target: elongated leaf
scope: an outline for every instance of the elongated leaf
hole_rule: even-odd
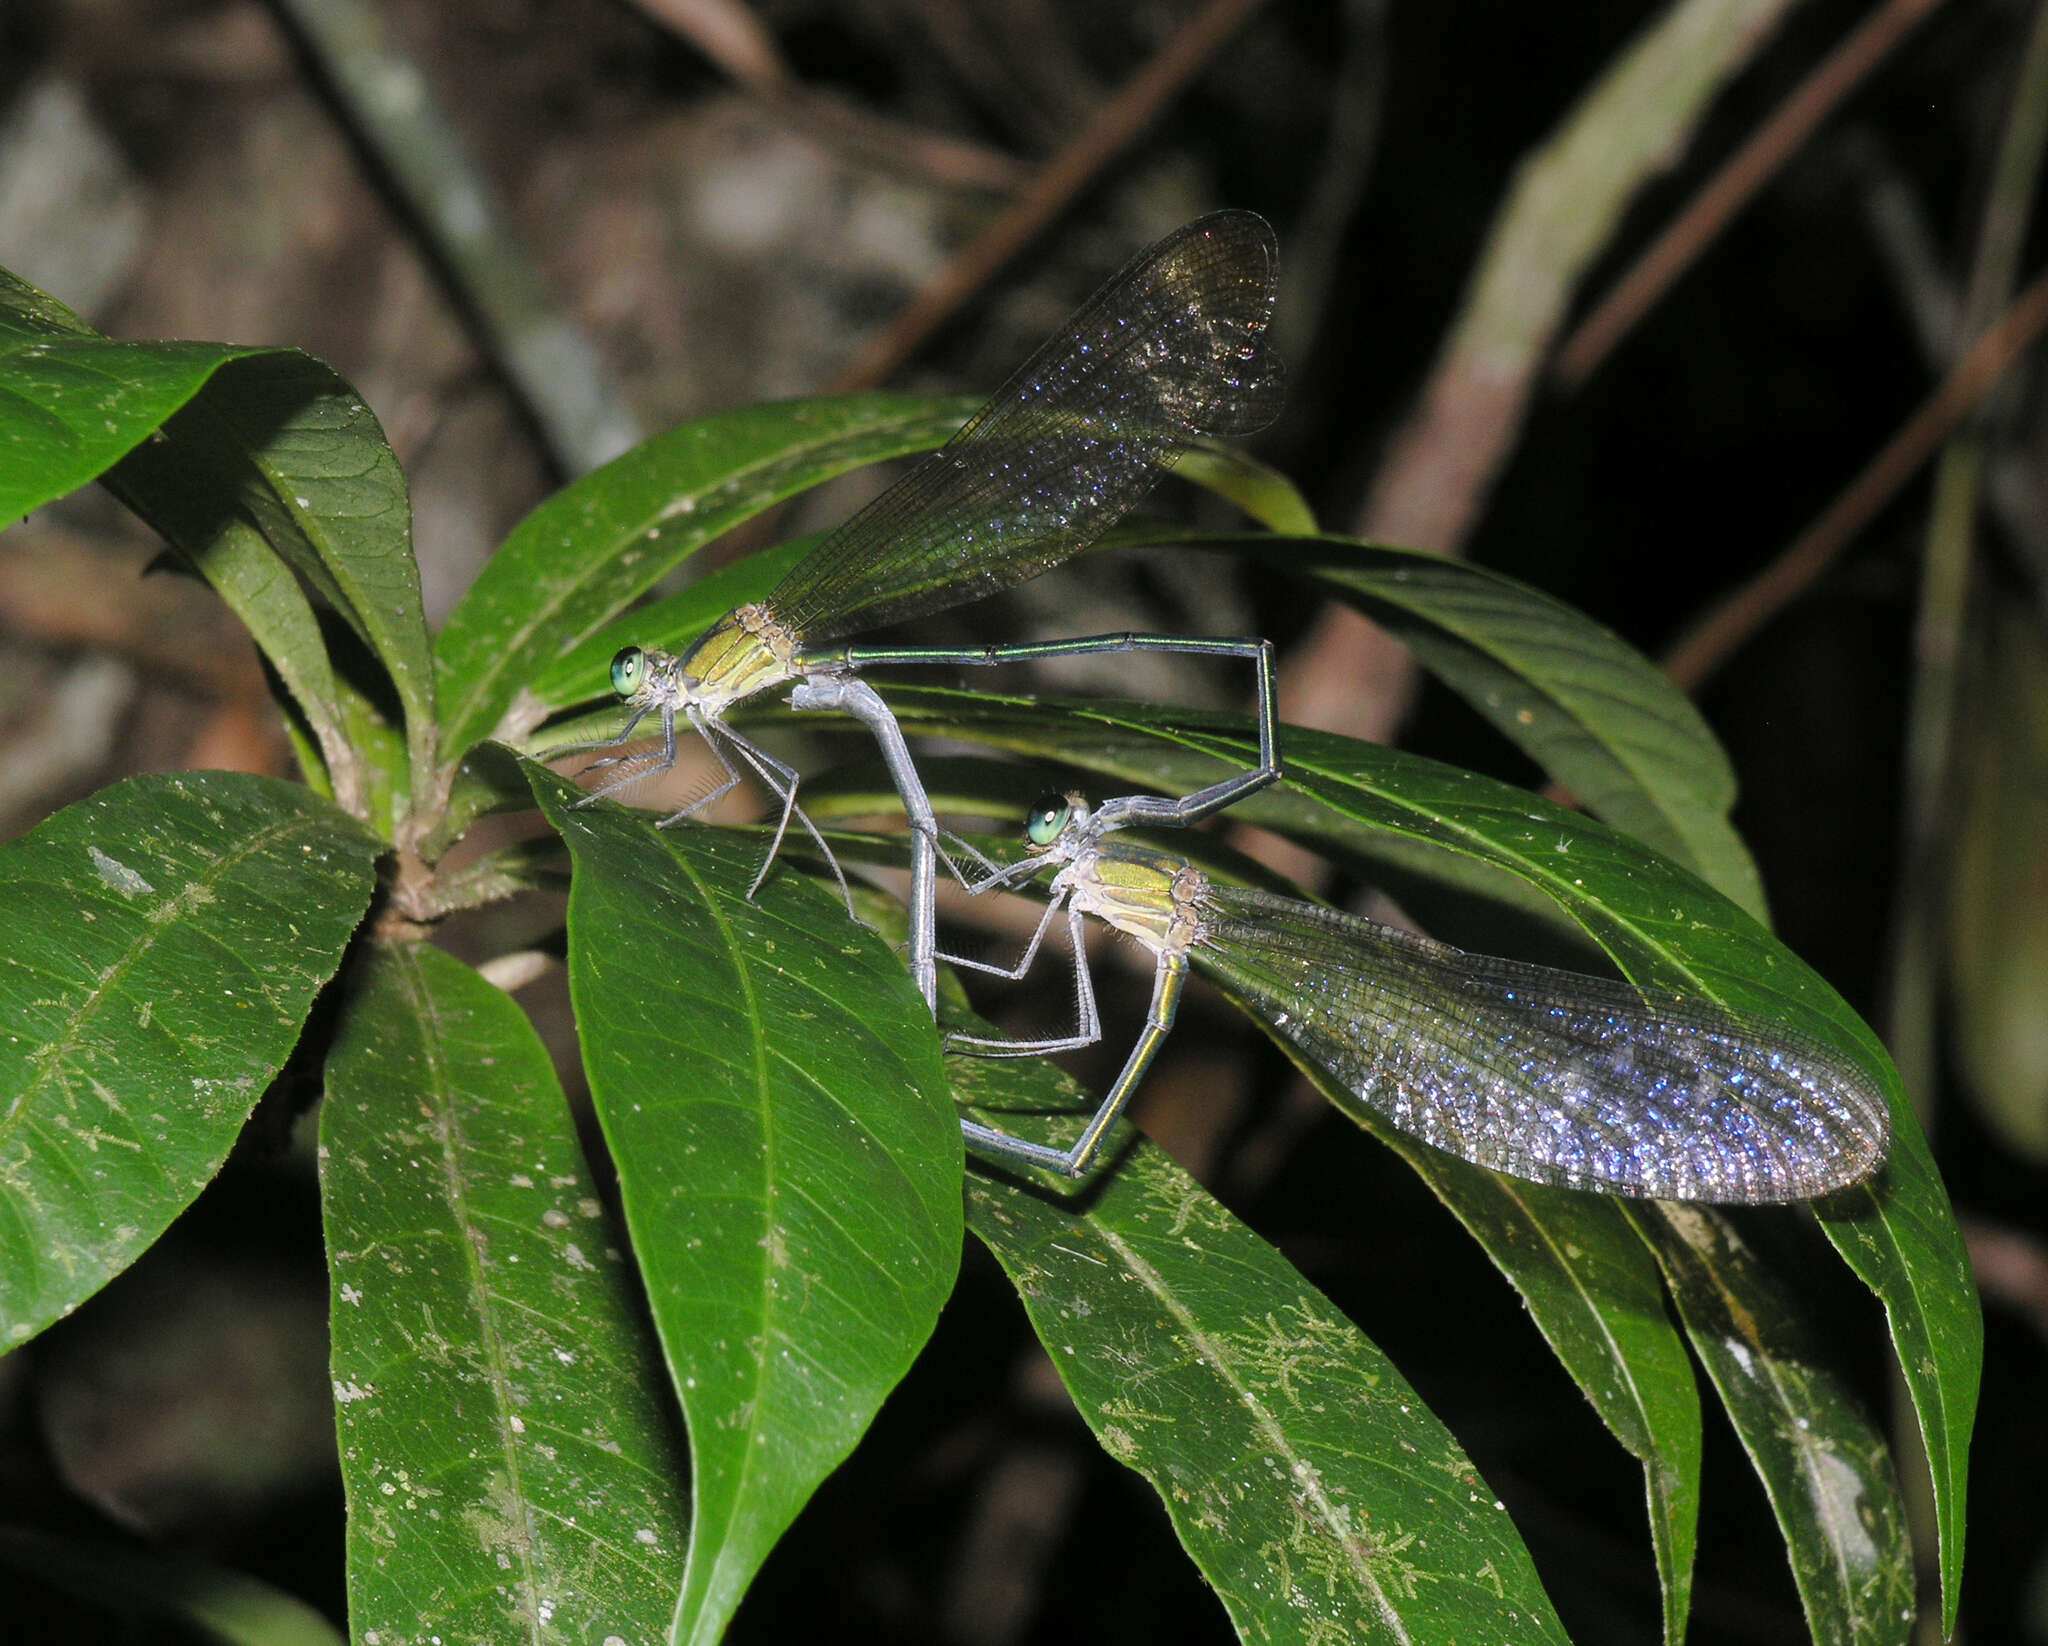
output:
[[[129,454],[107,478],[110,489],[169,542],[214,589],[249,630],[289,694],[320,752],[320,775],[337,805],[359,819],[369,819],[367,755],[349,736],[349,718],[313,605],[291,570],[235,505],[244,479],[231,455],[209,442],[183,437],[175,427]]]
[[[2048,1037],[2040,1034],[2040,1004],[2048,995],[2048,641],[2026,605],[2014,601],[1992,610],[1967,679],[1964,710],[1958,717],[1953,800],[1950,805],[1945,948],[1952,976],[1953,1046],[1965,1093],[2003,1144],[2036,1165],[2048,1163]]]
[[[1968,1466],[1983,1364],[1984,1329],[1976,1281],[1952,1207],[1922,1131],[1897,1125],[1900,1104],[1893,1100],[1894,1142],[1885,1173],[1874,1183],[1845,1191],[1817,1207],[1824,1232],[1859,1278],[1883,1301],[1893,1343],[1929,1460],[1938,1526],[1945,1615],[1952,1616],[1961,1576],[1966,1534]],[[1858,1024],[1855,1029],[1875,1043],[1870,1031]]]
[[[1885,1090],[1893,1124],[1892,1154],[1879,1177],[1815,1206],[1822,1226],[1851,1269],[1883,1302],[1933,1471],[1945,1573],[1960,1572],[1967,1465],[1982,1359],[1982,1320],[1965,1249],[1944,1186],[1888,1056],[1872,1032],[1823,980],[1741,911],[1686,872],[1611,829],[1513,787],[1374,745],[1291,728],[1284,747],[1288,779],[1235,808],[1232,814],[1325,849],[1368,851],[1379,836],[1515,877],[1563,911],[1638,982],[1707,996],[1814,1036],[1860,1062]],[[966,737],[1101,773],[1121,787],[1181,792],[1255,758],[1243,721],[1180,712],[1168,720],[1112,705],[1071,705],[892,686],[886,696],[907,725],[928,733]]]
[[[343,1637],[310,1604],[239,1572],[147,1554],[128,1544],[92,1543],[13,1529],[0,1531],[0,1566],[13,1568],[22,1578],[71,1593],[88,1609],[80,1620],[97,1626],[92,1639],[163,1639],[166,1625],[181,1623],[204,1633],[200,1637],[179,1633],[176,1639],[203,1638],[227,1646],[343,1646]]]
[[[332,974],[369,898],[377,843],[330,804],[295,785],[237,773],[132,778],[67,809],[0,851],[0,1022],[0,1093],[0,1339],[14,1346],[78,1305],[150,1244],[217,1171],[246,1116],[292,1047],[317,990]]]
[[[39,337],[95,337],[100,335],[65,303],[9,270],[0,267],[0,322],[6,332],[24,341]]]
[[[1316,536],[1318,529],[1314,513],[1303,494],[1284,475],[1250,455],[1241,445],[1206,438],[1193,444],[1175,463],[1174,473],[1229,500],[1271,532],[1303,537]]]
[[[119,342],[100,336],[62,305],[10,273],[0,269],[0,527],[97,478],[189,401],[225,362],[271,351],[245,346],[199,342]]]
[[[1488,797],[1471,823],[1457,819],[1463,850],[1484,846],[1486,855],[1549,893],[1636,981],[1702,991],[1719,1002],[1787,1024],[1847,1052],[1875,1077],[1886,1094],[1893,1130],[1891,1153],[1879,1177],[1815,1204],[1821,1226],[1852,1270],[1881,1299],[1931,1463],[1947,1584],[1960,1577],[1970,1432],[1973,1428],[1983,1351],[1982,1320],[1968,1257],[1945,1187],[1889,1057],[1873,1032],[1827,984],[1754,922],[1684,872],[1596,825],[1573,830],[1562,817]],[[1289,743],[1290,766],[1301,760],[1308,786],[1329,810],[1367,815],[1381,800],[1394,798],[1358,757],[1364,745],[1319,744],[1298,734]],[[1467,773],[1401,797],[1424,805],[1407,823],[1435,828],[1434,817],[1479,799]]]
[[[344,709],[310,603],[272,553],[349,621],[393,679],[413,734],[412,788],[432,769],[432,684],[403,476],[373,417],[352,389],[327,367],[296,351],[201,343],[122,343],[99,337],[61,305],[0,272],[0,521],[108,472],[112,488],[191,560],[251,628],[320,748],[328,787],[346,811],[367,818],[370,781],[346,733]]]
[[[294,351],[241,362],[221,373],[168,430],[174,444],[232,472],[235,491],[214,506],[239,511],[316,595],[328,602],[380,663],[404,709],[414,795],[430,793],[437,726],[432,665],[410,537],[410,506],[405,479],[374,415],[349,384],[321,362]]]
[[[450,617],[436,645],[449,754],[458,755],[492,732],[520,689],[709,541],[785,498],[860,465],[936,447],[975,409],[972,401],[873,395],[748,407],[694,421],[655,437],[554,495],[517,526]]]
[[[1536,1327],[1617,1440],[1643,1464],[1649,1518],[1664,1605],[1664,1635],[1669,1646],[1683,1642],[1689,1611],[1698,1517],[1702,1439],[1698,1392],[1689,1358],[1666,1313],[1659,1267],[1617,1203],[1604,1198],[1503,1177],[1429,1151],[1347,1100],[1350,1095],[1318,1079],[1326,1095],[1397,1150],[1475,1237],[1525,1301]]]
[[[1055,1191],[979,1165],[969,1176],[969,1225],[1009,1273],[1054,1364],[1103,1449],[1154,1484],[1184,1546],[1221,1598],[1242,1639],[1278,1642],[1469,1640],[1562,1641],[1565,1637],[1512,1523],[1469,1459],[1386,1358],[1282,1257],[1148,1143],[1112,1149],[1116,1169],[1082,1190]],[[1043,1064],[953,1059],[955,1095],[987,1124],[1062,1145],[1078,1131],[1076,1116],[1046,1124],[1040,1112],[1073,1108],[1072,1086]]]
[[[783,870],[746,898],[761,856],[756,841],[694,826],[659,831],[614,806],[575,810],[576,788],[532,766],[535,793],[576,859],[569,915],[570,977],[592,1094],[616,1163],[629,1231],[690,1433],[694,1510],[689,1565],[674,1638],[708,1643],[720,1635],[763,1558],[826,1473],[848,1453],[929,1335],[956,1272],[960,1240],[960,1143],[934,1027],[900,959],[813,882]]]
[[[1559,907],[1639,983],[1679,990],[1703,990],[1716,1000],[1793,1024],[1823,1040],[1852,1039],[1843,1049],[1881,1075],[1889,1073],[1881,1048],[1852,1034],[1858,1020],[1834,992],[1758,924],[1687,872],[1613,829],[1509,785],[1378,745],[1290,728],[1285,740],[1286,779],[1235,808],[1232,814],[1315,844],[1341,847],[1385,833],[1489,865],[1527,883]],[[1175,793],[1256,762],[1256,750],[1240,719],[1184,712],[1167,721],[1127,705],[1063,703],[892,686],[887,698],[905,724],[923,732],[966,737],[1100,772],[1120,785]]]
[[[1898,1484],[1884,1436],[1861,1412],[1835,1376],[1806,1352],[1792,1307],[1720,1214],[1709,1208],[1658,1204],[1629,1209],[1659,1254],[1688,1331],[1765,1486],[1786,1542],[1812,1637],[1818,1644],[1903,1642],[1912,1638],[1915,1609],[1913,1560]]]
[[[661,1399],[662,1364],[637,1315],[636,1287],[581,1153],[570,1111],[545,1050],[517,1004],[458,961],[434,948],[376,946],[368,956],[330,1059],[321,1121],[322,1201],[330,1256],[333,1382],[348,1510],[349,1610],[356,1639],[532,1641],[660,1638],[681,1586],[688,1517],[682,1450]]]

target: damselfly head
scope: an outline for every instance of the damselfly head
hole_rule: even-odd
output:
[[[689,700],[678,690],[679,659],[673,653],[651,647],[627,646],[614,655],[610,671],[611,687],[624,705],[640,713],[665,706],[671,709],[680,707]]]
[[[1047,795],[1039,798],[1027,812],[1024,830],[1025,840],[1032,848],[1042,850],[1055,842],[1064,828],[1071,812],[1071,805],[1066,797],[1058,795]]]
[[[1086,822],[1091,811],[1084,797],[1076,791],[1043,795],[1027,810],[1024,832],[1027,845],[1036,853],[1043,853],[1062,843],[1070,833]]]
[[[615,694],[623,701],[631,701],[640,690],[647,671],[647,654],[639,646],[627,646],[616,653],[610,666],[610,681]]]

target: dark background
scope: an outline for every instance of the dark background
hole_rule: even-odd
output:
[[[931,137],[967,142],[992,176],[1022,181],[1193,14],[1188,0],[765,0],[755,8],[802,95],[764,98],[633,6],[590,0],[398,0],[378,12],[488,178],[503,227],[545,300],[588,338],[622,406],[646,429],[743,400],[820,391],[1003,202],[1003,190],[934,174]],[[1913,317],[1964,281],[2032,8],[1975,0],[1938,7],[1774,178],[1580,390],[1540,385],[1465,551],[1582,607],[1651,654],[1785,548],[1925,399],[1953,358]],[[431,615],[444,613],[494,542],[571,468],[508,377],[473,295],[432,250],[319,59],[275,11],[241,0],[0,0],[0,259],[116,335],[279,341],[319,353],[362,389],[411,474]],[[1393,434],[1408,420],[1516,170],[1659,7],[1274,0],[889,382],[983,390],[1138,244],[1215,205],[1254,207],[1280,231],[1290,409],[1257,444],[1338,530],[1357,529]],[[326,1425],[317,1198],[282,1130],[254,1138],[158,1252],[31,1352],[0,1360],[0,1519],[125,1532],[264,1574],[340,1613],[340,1498]],[[733,1638],[1148,1642],[1229,1638],[1146,1485],[1100,1455],[1062,1396],[994,1264],[970,1244],[962,1285],[928,1354],[756,1581]],[[1650,1640],[1659,1617],[1637,1467],[1606,1435],[1475,1247],[1398,1164],[1340,1120],[1303,1113],[1279,1059],[1217,1013],[1189,1013],[1143,1117],[1389,1352],[1507,1500],[1575,1639]],[[1896,902],[1903,727],[1915,679],[1912,627],[1929,496],[1923,472],[1819,581],[1727,658],[1700,698],[1742,777],[1738,821],[1759,857],[1780,933],[1881,1027]],[[287,769],[247,641],[196,592],[141,579],[147,536],[96,494],[45,512],[0,539],[0,831],[11,834],[126,771],[208,765]],[[1963,1631],[1973,1641],[2048,1641],[2043,1172],[1949,1070],[1922,1097],[1945,1174],[1986,1266],[1988,1361],[1973,1472]],[[1868,8],[1832,2],[1795,7],[1630,209],[1579,291],[1578,314]],[[1711,1403],[1694,1641],[1803,1639],[1783,1548],[1755,1478]],[[1187,620],[1298,646],[1316,613],[1285,584],[1230,585],[1162,557],[1069,570],[969,623],[988,629],[1086,603],[1136,627]],[[2041,422],[2035,371],[2024,363],[1997,397],[1985,437],[2003,493],[1981,512],[1972,648],[1997,610],[2041,628]],[[1893,1401],[1876,1307],[1850,1283],[1821,1295],[1817,1334],[1883,1422]],[[1469,710],[1426,686],[1401,733],[1408,747],[1521,780],[1530,774]],[[1783,1215],[1746,1226],[1790,1273],[1832,1272],[1811,1229]],[[1173,1115],[1230,1074],[1206,1133]],[[2022,863],[2012,895],[2048,907]]]

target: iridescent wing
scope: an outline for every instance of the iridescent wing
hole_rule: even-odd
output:
[[[1210,887],[1193,957],[1372,1112],[1437,1148],[1497,1171],[1563,1186],[1645,1197],[1747,1203],[1805,1200],[1862,1180],[1881,1165],[1891,1136],[1885,1099],[1860,1068],[1816,1041],[1710,1004],[1589,976],[1466,953],[1383,924],[1256,891]]]
[[[1283,372],[1266,336],[1276,292],[1277,248],[1271,227],[1253,212],[1225,211],[1192,222],[1140,254],[1096,293],[947,444],[825,539],[767,598],[767,607],[808,649],[859,631],[983,597],[1026,581],[1075,555],[1124,515],[1196,437],[1245,435],[1269,424],[1282,404]]]

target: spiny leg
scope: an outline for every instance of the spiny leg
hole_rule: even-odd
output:
[[[663,704],[661,711],[663,746],[661,753],[632,757],[614,757],[592,763],[585,772],[616,765],[624,768],[608,780],[579,799],[572,809],[580,809],[658,772],[672,768],[678,758],[673,709]],[[550,758],[557,754],[588,748],[614,747],[626,742],[651,708],[636,711],[616,738],[586,745],[568,745],[566,749],[543,751],[543,757]]]
[[[649,713],[653,712],[655,705],[650,704],[634,710],[616,735],[605,739],[584,741],[552,746],[535,751],[535,759],[549,760],[592,750],[617,747],[631,739],[636,729]],[[587,770],[618,763],[616,757],[595,763]]]
[[[1187,975],[1187,963],[1183,955],[1163,952],[1159,957],[1152,1000],[1147,1021],[1117,1079],[1076,1142],[1066,1151],[1022,1140],[972,1121],[962,1121],[965,1139],[985,1152],[1055,1170],[1069,1177],[1079,1177],[1087,1170],[1109,1129],[1117,1119],[1163,1043],[1174,1022]]]
[[[1033,934],[1018,961],[1010,967],[962,956],[941,952],[936,957],[952,965],[963,967],[1008,981],[1020,981],[1029,971],[1052,921],[1059,913],[1065,901],[1065,893],[1057,893],[1045,904]],[[983,882],[980,889],[987,889],[988,883]]]
[[[999,866],[971,842],[952,830],[941,828],[938,833],[971,859],[977,868],[985,874],[998,872]],[[961,886],[973,892],[974,886],[960,866],[944,848],[935,841],[935,850],[938,859]]]
[[[691,816],[728,794],[742,782],[742,776],[726,756],[719,742],[717,733],[733,736],[723,726],[707,717],[693,706],[685,710],[690,724],[698,733],[726,775],[726,781],[691,801],[681,809],[659,820],[655,826],[660,829]],[[672,725],[670,735],[670,766],[674,761]]]
[[[946,1048],[969,1048],[972,1055],[996,1057],[1022,1057],[1081,1049],[1099,1042],[1102,1035],[1099,1011],[1085,949],[1085,931],[1081,912],[1068,903],[1066,913],[1074,963],[1077,1029],[1073,1036],[1028,1040],[948,1034]],[[1016,969],[1006,972],[991,965],[947,959],[1015,981],[1026,973],[1060,904],[1057,897],[1049,906]]]
[[[784,805],[765,858],[747,892],[750,901],[758,892],[781,849],[790,819],[795,818],[817,847],[836,879],[851,920],[865,928],[874,929],[855,910],[848,881],[835,855],[811,819],[796,802],[799,775],[793,769],[722,723],[706,719],[698,726],[715,751],[719,753],[718,738],[726,739]],[[738,782],[737,775],[717,793],[723,794]],[[680,813],[657,826],[663,827],[686,814]],[[715,795],[695,803],[690,811],[705,803]]]

